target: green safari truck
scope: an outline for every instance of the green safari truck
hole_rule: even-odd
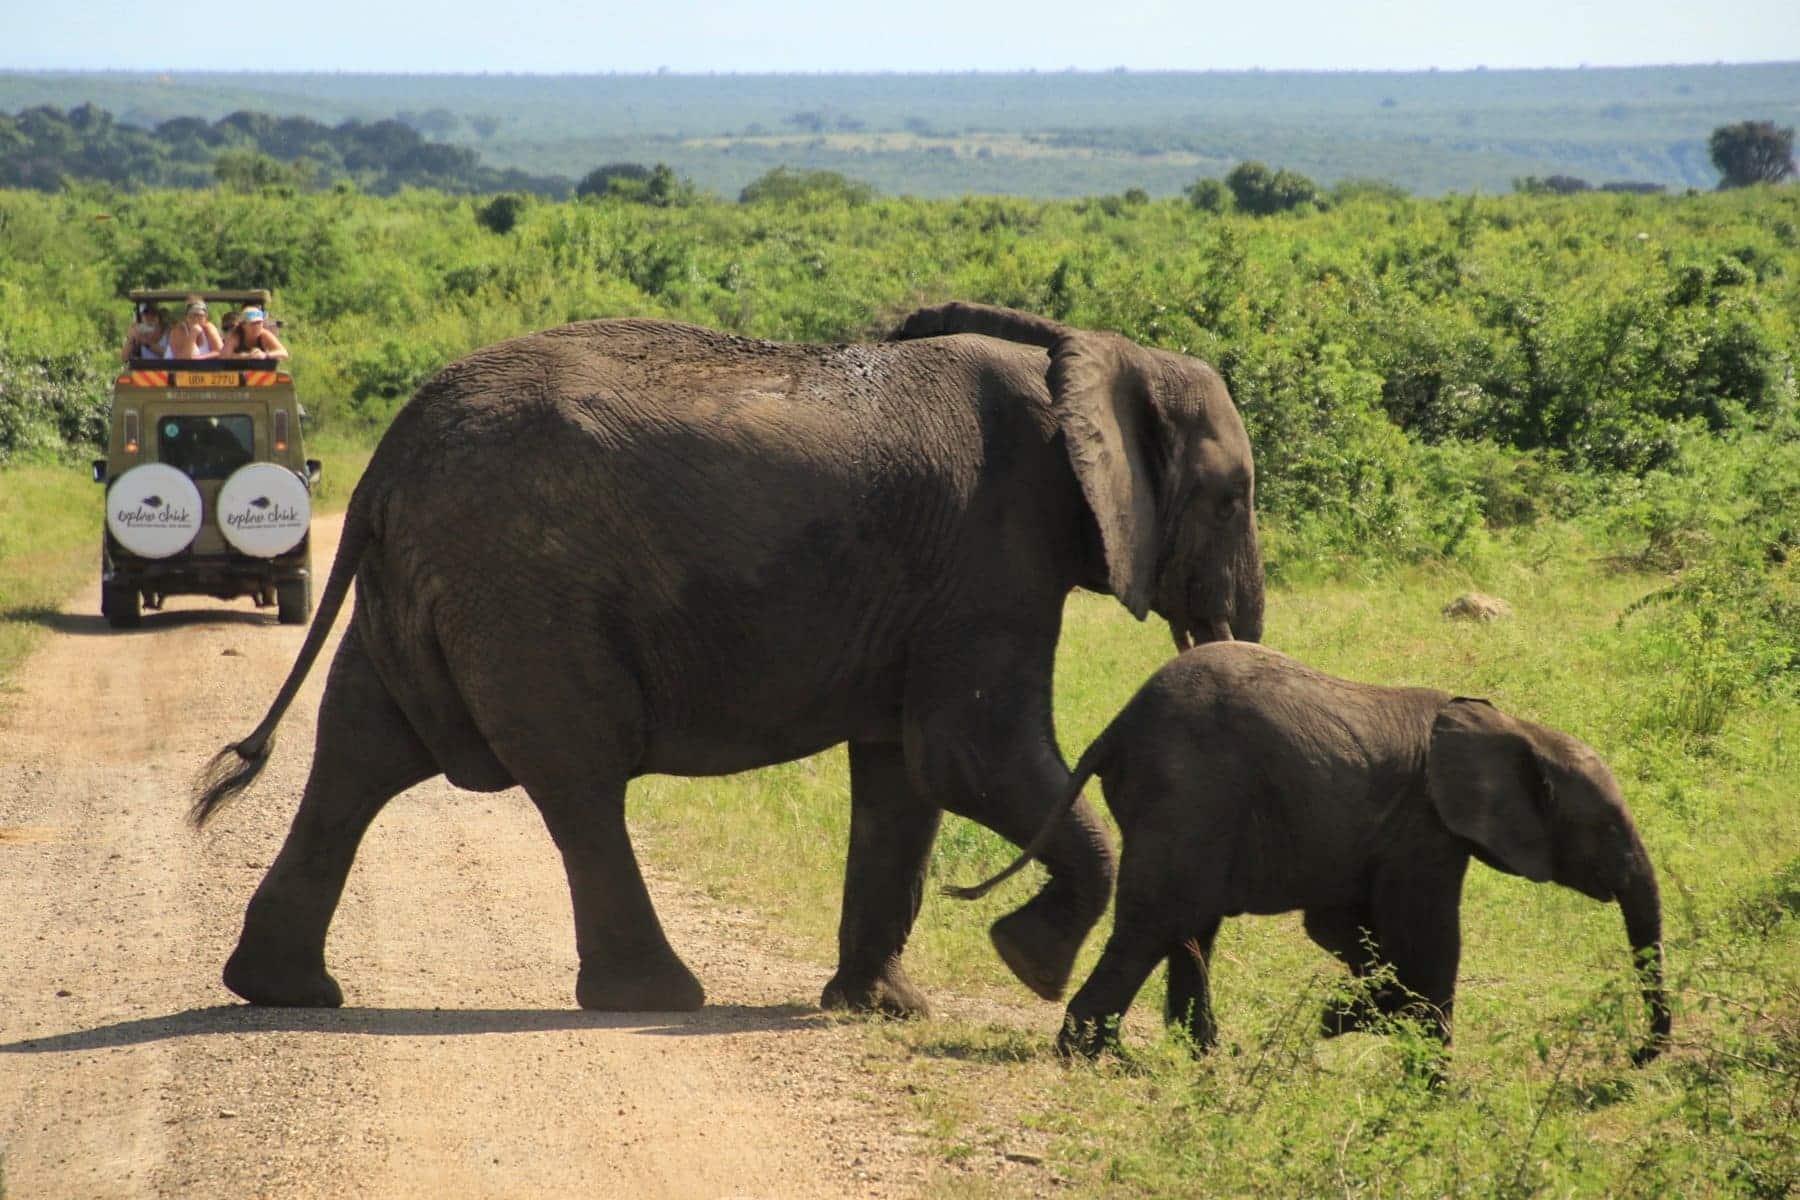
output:
[[[144,609],[158,609],[167,595],[196,594],[227,600],[249,595],[259,607],[274,606],[282,624],[306,624],[312,607],[311,494],[320,477],[320,463],[304,456],[301,406],[285,359],[246,356],[186,358],[142,357],[130,342],[114,385],[107,455],[93,462],[93,479],[107,488],[102,555],[102,613],[114,628],[137,627]],[[179,305],[197,295],[204,303],[267,311],[271,298],[266,290],[142,289],[128,293],[140,321],[152,306]]]

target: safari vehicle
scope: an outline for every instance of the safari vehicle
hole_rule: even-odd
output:
[[[102,613],[114,628],[136,627],[143,608],[158,609],[169,594],[200,594],[227,600],[249,594],[259,607],[275,606],[282,624],[305,624],[311,613],[310,499],[321,465],[303,456],[301,408],[285,361],[250,358],[163,359],[132,358],[114,381],[107,456],[93,462],[93,480],[107,486],[102,562]],[[266,290],[161,289],[130,291],[134,305],[177,304],[196,294],[209,304],[266,307],[270,296]]]

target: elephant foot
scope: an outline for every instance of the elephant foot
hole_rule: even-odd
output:
[[[322,962],[299,965],[294,960],[253,953],[240,943],[225,965],[222,978],[226,987],[251,1004],[286,1007],[340,1007],[343,1003],[343,994],[337,982],[324,968]]]
[[[995,922],[990,929],[990,939],[1002,960],[1026,986],[1043,999],[1053,1001],[1061,998],[1068,984],[1075,958],[1085,935],[1086,929],[1071,934],[1066,927],[1054,921],[1044,905],[1035,900]]]
[[[1056,1052],[1065,1059],[1080,1057],[1093,1060],[1108,1052],[1118,1054],[1122,1052],[1119,1033],[1120,1017],[1081,1017],[1069,1012],[1065,1017],[1055,1043]]]
[[[930,1015],[930,1005],[897,963],[891,963],[872,977],[858,978],[841,968],[825,986],[819,1003],[822,1009],[879,1014],[899,1018],[924,1018]]]
[[[1367,1003],[1334,1002],[1327,1003],[1321,1015],[1320,1036],[1328,1040],[1345,1034],[1364,1031],[1379,1018],[1379,1013]]]
[[[703,986],[679,960],[671,959],[650,969],[622,967],[618,964],[583,964],[578,975],[576,999],[582,1009],[616,1012],[683,1012],[700,1010],[704,1004]]]
[[[1407,1004],[1405,993],[1389,985],[1352,984],[1349,989],[1327,1001],[1322,1013],[1320,1027],[1321,1037],[1328,1039],[1354,1032],[1377,1031]]]

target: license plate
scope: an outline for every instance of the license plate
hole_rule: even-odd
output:
[[[239,380],[237,371],[230,372],[176,372],[175,379],[176,387],[237,387]]]

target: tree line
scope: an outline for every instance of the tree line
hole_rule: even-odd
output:
[[[0,115],[0,186],[54,190],[73,180],[133,187],[203,187],[218,183],[241,191],[281,185],[305,190],[347,182],[381,196],[412,186],[457,193],[515,192],[550,197],[616,196],[662,207],[686,202],[702,190],[664,163],[608,162],[578,180],[484,166],[477,151],[426,137],[453,131],[461,122],[445,109],[401,113],[395,119],[327,125],[311,118],[236,111],[212,123],[198,117],[176,117],[149,128],[118,121],[108,111],[88,102],[67,111],[46,104]],[[1205,210],[1267,214],[1328,205],[1333,197],[1376,189],[1396,195],[1404,190],[1382,180],[1345,179],[1328,192],[1303,174],[1252,160],[1240,162],[1221,179],[1203,177],[1186,188],[1192,203]],[[1708,147],[1723,189],[1783,181],[1794,176],[1793,129],[1765,121],[1746,121],[1714,129]],[[867,183],[827,170],[798,170],[781,163],[746,185],[738,197],[745,203],[805,195],[867,199],[876,190]],[[1587,180],[1564,174],[1516,177],[1513,190],[1529,194],[1570,194],[1593,189]],[[1600,191],[1645,194],[1663,190],[1658,183],[1620,180],[1600,184]]]
[[[0,186],[50,191],[73,179],[135,188],[156,187],[197,188],[219,183],[240,189],[279,185],[310,188],[346,181],[374,194],[391,194],[407,186],[456,193],[518,191],[555,196],[568,194],[569,180],[483,166],[474,150],[426,139],[415,127],[396,119],[367,122],[349,119],[333,127],[307,117],[237,111],[211,123],[199,117],[177,117],[146,128],[119,122],[109,112],[90,103],[66,111],[49,105],[26,108],[14,115],[0,114]]]

